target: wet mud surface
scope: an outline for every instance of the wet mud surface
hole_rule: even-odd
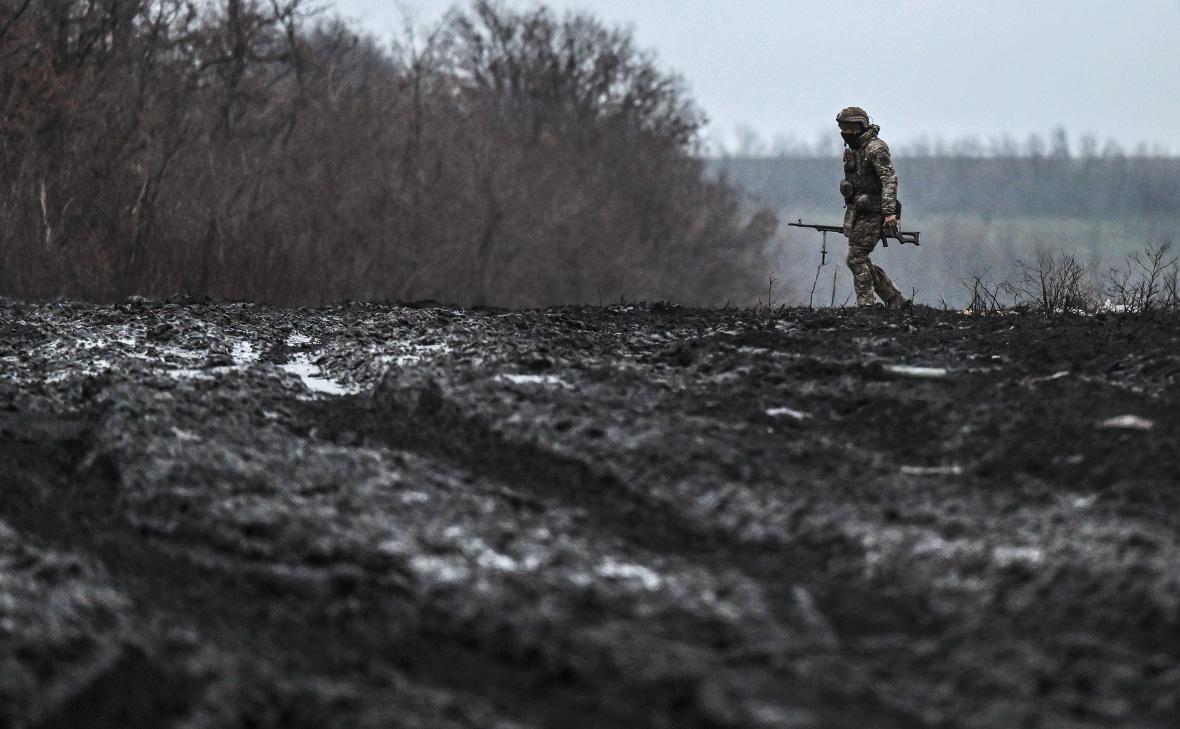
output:
[[[836,311],[698,311],[645,305],[513,312],[363,305],[307,310],[186,302],[143,302],[107,306],[0,302],[0,727],[676,727],[1173,727],[1180,708],[1180,329],[1176,322],[1117,318],[972,317],[928,310],[868,316]]]

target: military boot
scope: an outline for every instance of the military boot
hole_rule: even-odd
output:
[[[886,303],[887,308],[902,310],[912,308],[912,300],[905,298],[902,294],[898,293]]]

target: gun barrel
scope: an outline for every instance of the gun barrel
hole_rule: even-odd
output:
[[[807,228],[813,229],[822,232],[838,232],[843,233],[843,226],[811,224],[806,224],[799,220],[800,221],[787,223],[789,226]]]
[[[894,239],[903,244],[912,244],[916,246],[920,246],[920,231],[904,231],[882,230],[882,239]],[[843,234],[844,230],[842,226],[803,223],[800,218],[797,222],[788,222],[788,226],[813,229],[822,232],[838,232]]]

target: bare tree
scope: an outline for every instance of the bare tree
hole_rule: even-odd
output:
[[[300,0],[45,0],[0,0],[0,181],[9,193],[0,200],[0,292],[24,296],[70,295],[96,299],[183,292],[301,304],[345,298],[424,298],[518,306],[631,297],[705,304],[758,296],[767,264],[764,255],[773,219],[747,208],[730,188],[707,179],[699,156],[702,119],[676,76],[661,71],[624,30],[610,28],[583,14],[559,18],[544,7],[521,11],[486,1],[453,12],[442,23],[387,50],[338,21],[318,19]]]

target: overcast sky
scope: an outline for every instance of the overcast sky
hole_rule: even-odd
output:
[[[588,10],[609,23],[631,26],[640,45],[655,51],[662,65],[686,77],[694,98],[711,119],[710,136],[732,143],[737,125],[749,125],[767,139],[786,134],[810,141],[834,127],[834,113],[846,105],[863,105],[883,128],[882,137],[903,144],[925,136],[953,139],[972,134],[985,139],[1007,133],[1019,138],[1063,124],[1075,139],[1085,133],[1117,140],[1128,149],[1143,141],[1165,145],[1174,154],[1180,147],[1180,0],[969,0],[897,0],[887,3],[835,0],[549,0],[550,7]],[[379,35],[388,35],[400,27],[404,7],[421,23],[435,22],[454,3],[449,0],[320,0]]]

